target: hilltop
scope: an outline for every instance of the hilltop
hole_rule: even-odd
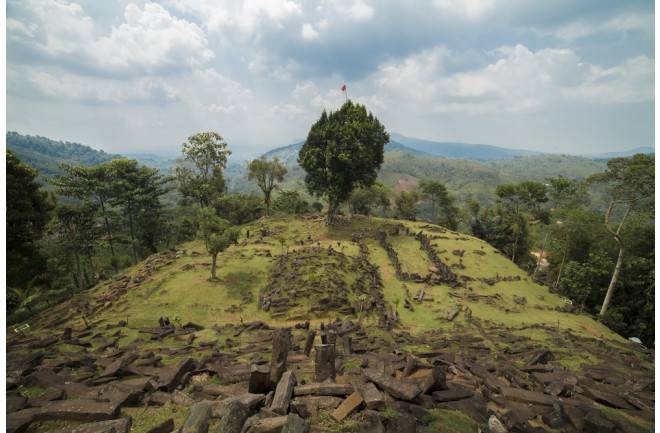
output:
[[[145,432],[170,417],[177,428],[197,415],[200,405],[210,404],[212,429],[232,395],[257,412],[265,397],[244,395],[260,372],[249,366],[269,362],[285,327],[291,328],[291,344],[286,367],[295,373],[297,397],[283,406],[277,395],[258,412],[250,431],[258,431],[265,423],[285,423],[288,410],[309,419],[316,431],[356,431],[368,423],[383,423],[389,431],[412,420],[419,432],[473,432],[485,427],[491,412],[516,431],[582,431],[583,426],[611,426],[619,431],[651,431],[653,427],[653,354],[608,330],[589,316],[573,312],[567,301],[530,280],[529,276],[491,246],[479,239],[425,223],[353,216],[334,227],[326,227],[321,216],[263,218],[243,226],[241,240],[218,257],[218,281],[208,281],[210,261],[202,243],[195,241],[156,255],[35,318],[24,336],[8,329],[8,383],[10,400],[22,407],[47,392],[65,392],[69,399],[9,413],[9,431],[42,431],[70,424],[70,418],[92,420],[131,416],[134,432]],[[309,358],[303,353],[311,330],[322,334],[321,327],[337,333],[336,385],[315,385],[314,351]],[[339,422],[332,419],[333,408],[350,405],[344,398],[365,379],[378,385],[379,413],[359,410]],[[105,416],[89,418],[90,407]],[[430,374],[435,381],[425,389]],[[164,317],[172,324],[158,323]]]

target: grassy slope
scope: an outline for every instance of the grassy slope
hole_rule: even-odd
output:
[[[188,253],[173,263],[160,269],[97,316],[96,319],[110,323],[125,318],[132,327],[154,326],[160,316],[179,317],[183,323],[190,321],[209,327],[215,324],[233,323],[242,319],[247,321],[266,320],[273,322],[268,313],[257,309],[257,298],[267,281],[271,258],[255,254],[269,248],[275,257],[283,250],[277,239],[282,236],[287,240],[283,249],[295,248],[295,243],[309,235],[324,247],[331,245],[352,257],[358,253],[357,246],[350,242],[350,235],[356,231],[399,222],[375,218],[355,218],[351,225],[328,228],[318,219],[271,218],[254,222],[244,227],[254,233],[260,228],[267,226],[275,234],[264,239],[263,243],[254,243],[254,234],[249,244],[233,246],[219,257],[219,282],[208,281],[210,258],[205,254],[202,243],[196,241],[180,246]],[[458,262],[459,258],[450,252],[456,249],[465,250],[463,261],[465,269],[455,269],[456,274],[474,277],[520,276],[521,281],[503,281],[491,286],[477,280],[469,282],[470,292],[477,295],[502,295],[501,300],[494,304],[450,296],[452,292],[462,295],[465,289],[452,289],[444,285],[427,287],[426,293],[434,298],[433,302],[417,304],[414,312],[403,309],[404,284],[398,280],[384,250],[372,239],[366,240],[370,250],[370,260],[379,266],[383,278],[385,300],[399,306],[402,325],[415,333],[462,323],[462,315],[450,325],[441,316],[442,312],[458,304],[467,305],[475,317],[508,326],[542,323],[566,329],[585,336],[621,340],[618,336],[587,316],[533,308],[535,304],[551,308],[561,306],[564,302],[561,298],[529,280],[525,273],[487,244],[475,238],[448,231],[442,234],[450,239],[436,239],[433,245],[444,261],[450,264]],[[392,238],[405,270],[424,274],[429,262],[424,253],[417,247],[413,238],[401,236]],[[104,292],[112,280],[94,288],[84,296],[94,297]],[[411,294],[415,294],[425,284],[405,282]],[[425,223],[402,222],[417,232]],[[527,300],[527,306],[516,305],[514,296],[524,296]],[[70,308],[65,304],[54,308],[62,313]],[[127,274],[135,274],[140,265],[126,270]],[[185,265],[193,265],[193,269],[181,270]],[[484,251],[483,256],[473,251]]]

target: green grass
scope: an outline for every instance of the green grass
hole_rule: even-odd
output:
[[[132,422],[131,433],[144,433],[170,418],[174,420],[175,432],[180,428],[188,414],[188,408],[180,407],[169,403],[160,407],[151,406],[135,408],[122,408],[121,415],[132,417]]]
[[[602,405],[597,405],[599,409],[610,421],[627,425],[631,429],[626,431],[632,431],[636,433],[648,433],[654,431],[654,423],[637,417],[634,417],[621,410],[612,408]]]
[[[429,430],[438,433],[476,433],[479,427],[478,423],[466,415],[458,411],[443,409],[430,409],[430,418],[423,420],[428,424]]]

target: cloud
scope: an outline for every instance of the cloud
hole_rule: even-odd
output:
[[[179,70],[204,65],[214,57],[204,33],[196,24],[173,16],[161,6],[155,3],[147,3],[141,8],[130,2],[124,9],[123,23],[112,28],[109,35],[97,37],[98,30],[91,17],[87,15],[80,5],[64,0],[48,0],[44,1],[26,0],[21,6],[30,25],[14,19],[8,27],[8,31],[12,37],[19,39],[28,47],[35,50],[55,62],[60,61],[62,65],[73,68],[94,70],[101,74],[118,73],[136,74],[155,73],[167,70]],[[33,34],[38,28],[38,36]]]
[[[481,18],[493,10],[495,6],[495,0],[433,0],[433,4],[442,12],[451,15],[471,20]]]
[[[454,54],[445,47],[437,47],[409,57],[401,61],[382,65],[372,78],[379,90],[388,94],[392,99],[423,103],[426,110],[437,112],[463,112],[467,113],[500,112],[525,112],[539,110],[553,103],[564,101],[594,104],[624,104],[650,101],[652,97],[652,81],[653,67],[651,59],[645,56],[634,58],[611,68],[605,68],[585,62],[572,50],[550,48],[533,51],[522,45],[500,47],[491,53],[498,59],[479,69],[455,73],[445,73],[443,64]]]
[[[599,20],[595,22],[584,20],[575,21],[562,25],[557,28],[543,33],[552,35],[560,39],[568,41],[573,41],[601,33],[612,33],[625,34],[631,32],[636,32],[648,37],[652,37],[654,24],[653,25],[654,15],[645,13],[630,13],[620,16],[616,16],[603,21]]]
[[[306,40],[313,40],[319,37],[319,32],[315,29],[313,25],[309,23],[304,23],[302,27],[301,33],[301,37]]]
[[[160,78],[148,77],[126,81],[83,76],[65,73],[53,74],[44,71],[28,72],[27,78],[32,90],[36,95],[50,99],[63,100],[70,103],[77,102],[88,104],[119,104],[168,103],[177,101],[181,98],[179,92]],[[26,71],[10,71],[10,77],[15,80],[16,75]]]
[[[374,9],[369,5],[363,2],[358,0],[351,5],[349,9],[349,15],[351,19],[358,21],[365,21],[369,20],[373,17],[374,13]]]

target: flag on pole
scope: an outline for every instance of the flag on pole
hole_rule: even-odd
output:
[[[347,88],[346,84],[343,84],[341,87],[341,91],[344,92],[348,91],[347,90]]]

